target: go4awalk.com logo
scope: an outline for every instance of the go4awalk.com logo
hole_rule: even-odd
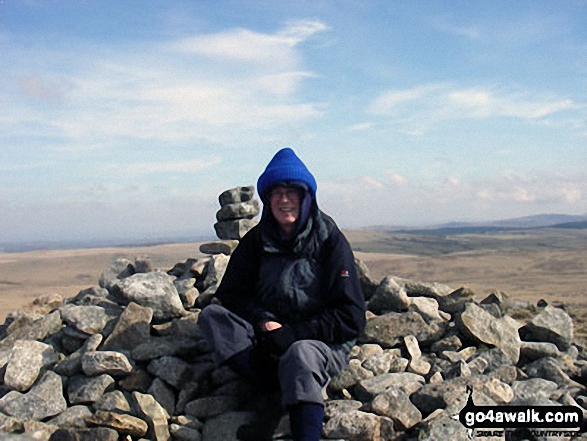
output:
[[[583,426],[583,414],[582,409],[576,406],[563,405],[559,406],[517,406],[511,405],[475,406],[472,397],[472,389],[468,388],[468,402],[455,418],[468,429],[469,439],[474,436],[485,437],[510,435],[505,438],[516,439],[510,437],[516,433],[527,433],[537,436],[574,436],[580,433]]]

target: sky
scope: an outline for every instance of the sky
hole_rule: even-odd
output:
[[[0,0],[0,242],[121,239],[126,240],[179,235],[213,235],[219,193],[232,187],[254,184],[276,151],[290,146],[316,176],[318,205],[342,227],[431,225],[452,221],[483,221],[546,213],[587,214],[587,1],[495,0],[482,1],[300,0],[290,2],[267,0],[116,1],[112,0]]]

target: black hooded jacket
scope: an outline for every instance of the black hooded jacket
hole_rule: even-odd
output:
[[[233,253],[216,295],[223,305],[252,324],[256,328],[262,321],[276,321],[289,328],[294,340],[313,339],[334,345],[354,342],[365,326],[365,308],[364,299],[350,245],[333,220],[314,205],[312,212],[304,228],[292,241],[286,242],[280,239],[275,225],[271,218],[264,217],[261,222],[244,236]]]

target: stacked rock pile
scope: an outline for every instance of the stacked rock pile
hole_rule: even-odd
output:
[[[255,190],[253,185],[238,187],[231,189],[225,191],[219,195],[220,210],[215,214],[218,222],[214,225],[217,235],[220,239],[228,239],[239,240],[258,222],[252,219],[259,214],[260,208],[258,199],[254,199]]]
[[[217,236],[221,241],[207,243],[200,246],[200,251],[205,254],[221,254],[230,255],[237,245],[239,240],[252,228],[259,222],[254,218],[260,213],[260,208],[259,199],[254,199],[255,187],[251,185],[230,189],[225,191],[219,195],[219,202],[221,207],[216,214],[217,222],[213,225]]]
[[[23,309],[11,313],[0,329],[0,364],[2,375],[0,406],[0,440],[149,440],[232,441],[239,426],[254,419],[255,392],[230,369],[213,365],[210,346],[201,336],[197,322],[200,310],[214,300],[214,293],[230,256],[220,254],[182,261],[169,270],[153,269],[148,257],[115,260],[101,275],[97,285],[64,300],[58,294],[39,298]],[[389,276],[380,281],[373,280],[363,262],[356,261],[369,309],[366,329],[352,351],[350,365],[326,387],[326,419],[323,431],[324,438],[355,441],[412,440],[470,440],[467,430],[455,417],[466,403],[470,388],[475,405],[501,404],[520,405],[575,405],[583,409],[587,404],[587,358],[584,348],[574,339],[573,322],[565,309],[541,302],[535,305],[510,300],[499,291],[478,302],[467,288],[454,289],[441,284],[420,282]],[[287,439],[287,417],[278,431]]]

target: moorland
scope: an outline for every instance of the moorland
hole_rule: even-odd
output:
[[[405,230],[377,229],[344,230],[357,256],[367,264],[373,278],[380,280],[388,274],[425,282],[439,282],[458,288],[463,286],[472,289],[479,300],[497,289],[515,300],[524,300],[535,303],[542,298],[550,303],[564,304],[577,323],[577,334],[587,337],[587,228],[493,228],[441,228]],[[123,257],[133,260],[137,255],[148,255],[156,268],[170,269],[175,263],[204,256],[199,252],[199,242],[174,244],[163,244],[150,246],[57,250],[0,253],[0,322],[4,320],[9,311],[17,309],[41,295],[57,293],[64,297],[74,296],[79,290],[95,285],[101,272],[116,258]]]

